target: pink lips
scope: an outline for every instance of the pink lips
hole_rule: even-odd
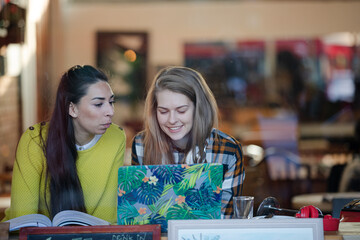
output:
[[[103,124],[103,125],[105,128],[109,128],[111,124],[112,123],[106,123],[108,124]]]
[[[179,126],[175,127],[171,127],[173,128],[168,127],[169,132],[172,133],[176,133],[181,131],[182,127],[183,126]],[[175,128],[177,129],[172,129]]]

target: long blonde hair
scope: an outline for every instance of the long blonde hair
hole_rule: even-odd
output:
[[[205,154],[204,150],[207,136],[209,137],[213,128],[217,126],[218,122],[218,110],[216,101],[211,91],[206,82],[200,73],[190,68],[176,66],[165,68],[159,71],[152,83],[148,92],[145,103],[145,128],[143,132],[144,136],[144,157],[143,164],[149,165],[162,164],[164,159],[166,164],[174,164],[173,149],[170,138],[161,130],[157,120],[157,103],[156,94],[160,91],[167,90],[185,95],[194,103],[194,108],[193,125],[189,141],[185,150],[185,156],[192,150],[194,162],[202,162]],[[199,154],[200,158],[195,158],[196,150],[195,152],[196,145],[199,149]]]

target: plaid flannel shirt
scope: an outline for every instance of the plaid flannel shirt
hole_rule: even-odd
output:
[[[210,136],[207,140],[206,151],[206,159],[202,162],[213,163],[219,163],[223,164],[224,172],[224,179],[222,189],[223,190],[222,197],[222,208],[221,212],[222,218],[232,218],[233,212],[233,202],[232,200],[233,196],[240,196],[242,193],[242,185],[245,177],[245,173],[242,148],[241,144],[234,138],[216,129],[213,129]],[[137,134],[132,144],[132,165],[138,165],[143,163],[143,157],[144,149],[142,138],[143,140],[143,134]],[[184,153],[174,150],[174,156],[175,162],[178,163],[184,158]],[[193,154],[190,152],[186,157],[186,163],[191,164],[194,162],[192,158]]]

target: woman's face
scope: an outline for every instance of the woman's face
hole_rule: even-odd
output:
[[[171,138],[178,147],[183,148],[185,147],[191,130],[193,125],[194,103],[185,95],[167,90],[162,90],[156,94],[157,104],[158,102],[157,111],[157,117],[158,123],[163,132]]]
[[[82,97],[78,103],[76,104],[71,103],[69,109],[69,114],[72,116],[75,130],[75,137],[77,145],[83,145],[89,142],[93,138],[95,134],[101,134],[105,133],[106,129],[110,127],[114,113],[114,95],[111,88],[107,82],[103,81],[98,81],[98,82],[89,86],[88,90],[86,95]]]

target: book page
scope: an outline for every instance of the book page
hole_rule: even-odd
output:
[[[71,210],[66,210],[61,212],[56,215],[55,216],[53,220],[53,226],[57,226],[76,225],[86,226],[103,225],[110,225],[110,223],[104,220],[85,213],[77,211]]]
[[[22,227],[43,227],[50,226],[52,225],[50,220],[47,216],[40,214],[31,214],[22,216],[6,221],[10,223],[10,226],[9,231],[14,231],[19,229]]]

